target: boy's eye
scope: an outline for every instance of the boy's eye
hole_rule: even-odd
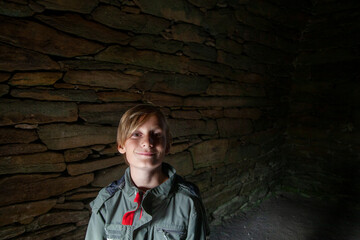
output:
[[[141,133],[137,132],[133,132],[135,133],[132,133],[131,137],[136,137],[134,138],[139,137],[141,136]]]
[[[156,132],[155,131],[154,136],[158,138],[162,137],[162,133],[160,132]]]

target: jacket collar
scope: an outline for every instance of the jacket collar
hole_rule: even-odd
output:
[[[162,162],[162,168],[169,178],[169,179],[164,182],[158,186],[154,188],[149,190],[145,195],[145,197],[149,195],[158,199],[161,200],[165,199],[169,194],[171,192],[173,185],[174,187],[175,175],[176,171],[172,166],[167,163]],[[133,183],[131,179],[130,172],[130,168],[128,167],[125,172],[124,179],[125,177],[125,187],[124,185],[123,191],[127,196],[131,198],[132,196],[135,197],[136,193],[139,191],[135,185]]]

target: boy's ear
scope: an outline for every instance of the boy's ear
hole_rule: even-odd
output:
[[[119,145],[118,146],[118,151],[122,154],[124,154],[126,152],[125,148]]]

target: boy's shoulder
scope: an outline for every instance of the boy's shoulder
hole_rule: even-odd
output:
[[[178,190],[185,193],[189,195],[197,198],[201,198],[200,195],[200,191],[198,187],[195,184],[185,180],[184,178],[178,175],[176,175],[176,180],[178,188]]]
[[[98,195],[95,199],[95,200],[90,203],[90,205],[92,209],[93,212],[98,212],[104,203],[110,198],[115,195],[116,192],[120,191],[124,188],[125,182],[125,177],[123,176],[122,178],[113,182],[99,191]]]

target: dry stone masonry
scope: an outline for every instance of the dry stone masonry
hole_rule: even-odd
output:
[[[284,152],[289,93],[294,67],[293,63],[298,54],[299,41],[310,17],[310,3],[275,0],[175,0],[81,0],[73,1],[37,0],[0,0],[0,217],[0,239],[83,239],[90,214],[89,203],[100,189],[123,175],[126,165],[116,148],[116,128],[120,117],[128,108],[140,103],[152,103],[160,106],[169,119],[173,141],[172,149],[166,160],[177,169],[178,173],[199,186],[210,222],[217,223],[258,202],[279,186],[285,163]],[[305,49],[297,60],[310,76],[313,65],[305,65],[308,56]],[[296,91],[303,86],[296,84]],[[297,75],[304,73],[298,68]]]

